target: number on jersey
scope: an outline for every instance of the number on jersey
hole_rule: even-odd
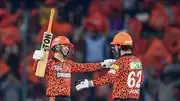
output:
[[[137,74],[135,71],[131,71],[128,76],[127,83],[130,88],[132,88],[137,87],[135,88],[140,88],[140,84],[142,75],[142,71],[138,71]],[[135,80],[135,78],[138,78],[138,81]]]

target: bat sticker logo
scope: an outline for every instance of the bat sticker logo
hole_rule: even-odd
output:
[[[43,46],[42,46],[44,50],[45,51],[49,51],[50,50],[49,47],[51,41],[52,35],[51,35],[47,33],[46,32],[43,42]]]

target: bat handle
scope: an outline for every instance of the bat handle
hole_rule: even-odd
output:
[[[52,7],[50,17],[49,21],[48,28],[47,32],[51,33],[52,26],[54,15],[55,11]]]

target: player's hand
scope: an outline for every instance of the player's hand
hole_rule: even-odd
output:
[[[114,59],[108,59],[104,60],[104,62],[101,62],[102,67],[105,68],[111,68],[112,64],[117,60]]]
[[[33,55],[33,59],[39,61],[37,60],[41,60],[42,59],[44,55],[43,51],[39,50],[35,50],[34,54]]]
[[[77,87],[75,87],[77,91],[79,91],[86,88],[93,87],[93,82],[91,81],[89,81],[86,79],[82,80],[77,80],[79,81],[75,82],[75,86]]]

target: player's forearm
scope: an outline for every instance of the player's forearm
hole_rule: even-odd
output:
[[[95,86],[95,87],[107,85],[112,83],[113,77],[109,72],[107,75],[106,73],[106,75],[94,80],[92,80],[93,86]]]
[[[98,70],[102,68],[101,63],[77,63],[77,65],[76,63],[72,69],[73,72],[89,72]]]
[[[95,80],[92,80],[93,86],[96,87],[102,86],[110,84],[110,81],[105,79],[99,81],[99,79]],[[103,80],[104,80],[104,81],[103,82]]]
[[[88,80],[86,79],[77,81],[75,84],[76,86],[76,90],[78,91],[82,89],[92,87],[96,87],[105,85],[110,84],[112,83],[113,79],[114,76],[112,74],[112,77],[110,73],[107,73],[106,75],[95,80]]]
[[[88,72],[95,71],[99,69],[106,68],[111,68],[111,64],[112,65],[114,61],[117,61],[113,59],[107,59],[102,62],[96,63],[77,63],[72,61],[71,65],[72,63],[73,65],[72,64],[73,68],[72,66],[72,72]]]

